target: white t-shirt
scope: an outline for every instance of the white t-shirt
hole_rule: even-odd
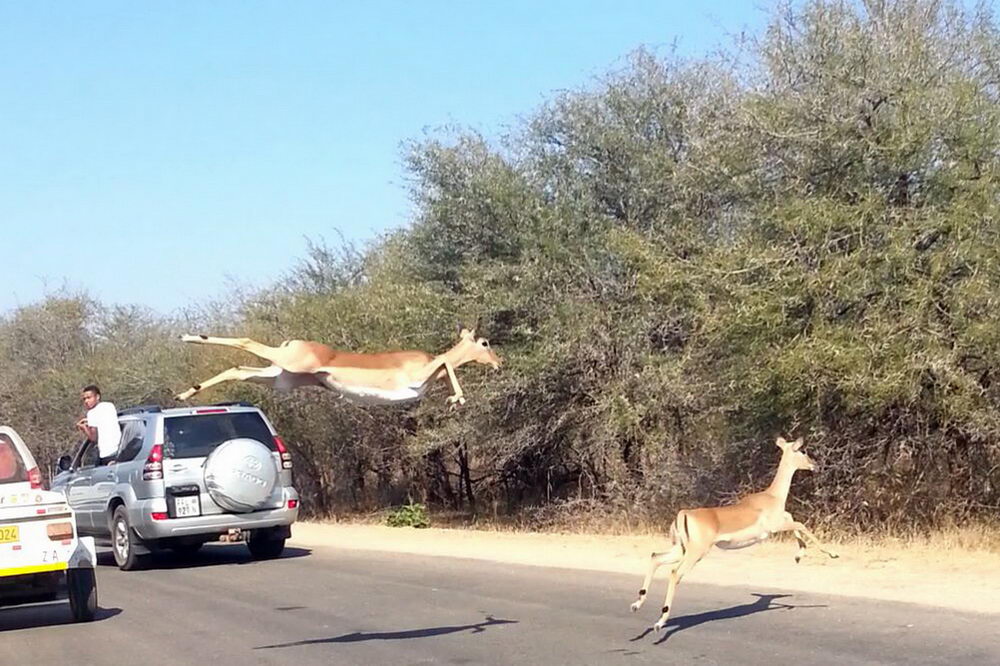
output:
[[[118,421],[117,410],[113,402],[101,401],[93,408],[87,412],[87,425],[97,429],[97,440],[99,456],[103,458],[108,458],[113,456],[117,453],[121,437],[120,427]]]

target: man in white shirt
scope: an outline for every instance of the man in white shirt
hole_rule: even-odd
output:
[[[81,430],[89,440],[97,443],[99,458],[99,465],[105,465],[113,461],[117,454],[121,436],[116,407],[113,403],[101,400],[101,394],[99,388],[95,385],[89,385],[81,391],[81,399],[87,411],[86,416],[78,421],[77,428]]]

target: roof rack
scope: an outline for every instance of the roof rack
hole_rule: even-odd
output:
[[[160,412],[162,411],[162,407],[158,405],[141,405],[118,410],[118,416],[137,414],[143,413]]]
[[[224,407],[232,406],[249,407],[255,407],[255,405],[245,401],[232,401],[226,402],[213,403],[209,406]]]

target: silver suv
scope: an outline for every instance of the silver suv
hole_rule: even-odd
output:
[[[244,541],[255,558],[279,557],[298,513],[299,497],[292,484],[291,456],[270,422],[258,408],[245,403],[224,403],[210,406],[164,409],[152,405],[119,411],[122,438],[115,461],[101,465],[96,444],[84,441],[73,456],[63,456],[58,463],[58,474],[52,479],[52,490],[63,492],[76,513],[79,532],[95,536],[99,543],[110,541],[117,564],[124,571],[141,567],[151,552],[167,549],[186,554],[195,553],[206,541]]]

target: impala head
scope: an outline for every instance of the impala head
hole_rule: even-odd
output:
[[[456,347],[461,353],[462,358],[461,363],[474,362],[490,365],[495,369],[499,368],[502,361],[493,351],[487,339],[482,337],[476,337],[474,329],[468,329],[459,325],[459,335],[460,339]]]
[[[786,464],[791,465],[797,470],[802,470],[813,471],[817,468],[815,462],[807,455],[800,451],[803,444],[803,439],[799,438],[791,442],[786,441],[783,437],[779,437],[775,440],[777,445],[782,451],[782,455],[781,464]]]

